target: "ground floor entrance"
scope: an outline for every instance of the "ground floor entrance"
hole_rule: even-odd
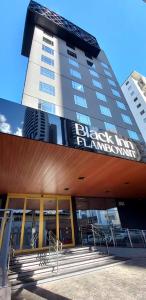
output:
[[[6,209],[13,209],[14,213],[14,218],[12,228],[12,241],[13,247],[17,253],[35,251],[41,250],[47,248],[49,241],[49,231],[51,231],[55,234],[56,238],[60,240],[64,247],[70,246],[74,246],[75,242],[74,239],[73,216],[72,209],[71,196],[45,195],[24,195],[8,194],[6,205]]]

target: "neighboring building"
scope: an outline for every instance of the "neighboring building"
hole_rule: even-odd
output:
[[[128,104],[131,111],[133,115],[141,133],[145,142],[146,142],[146,77],[135,71],[130,74],[130,76],[124,82],[121,87]]]
[[[35,249],[41,250],[48,246],[48,234],[50,230],[61,240],[64,246],[71,247],[78,244],[81,231],[79,226],[89,223],[120,225],[125,228],[137,228],[146,229],[146,220],[145,216],[146,206],[146,187],[145,183],[146,173],[146,149],[143,138],[123,94],[110,64],[104,52],[100,47],[95,37],[62,17],[31,0],[27,11],[22,48],[22,54],[28,57],[28,65],[22,101],[22,105],[2,100],[0,102],[0,196],[1,208],[14,209],[14,219],[12,229],[15,244],[13,246],[18,253],[28,252]]]

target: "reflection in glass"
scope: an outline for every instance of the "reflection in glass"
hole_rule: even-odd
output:
[[[66,200],[59,200],[58,203],[59,222],[59,237],[60,241],[64,244],[68,244],[72,243],[72,237],[71,220],[70,203],[70,201]]]
[[[24,234],[23,245],[23,249],[38,248],[39,236],[39,227],[40,209],[40,200],[38,199],[27,199],[26,208],[25,219]]]
[[[12,247],[17,250],[18,249],[20,248],[20,241],[21,233],[22,219],[23,215],[24,199],[16,198],[10,198],[9,200],[8,207],[9,209],[13,209],[13,214],[12,231],[11,229],[12,237]]]
[[[54,199],[48,199],[50,200],[45,199],[44,202],[44,218],[43,235],[43,245],[44,247],[49,245],[49,231],[53,232],[53,233],[56,237],[56,217],[57,201]]]

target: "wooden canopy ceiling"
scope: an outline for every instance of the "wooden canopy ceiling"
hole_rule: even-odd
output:
[[[77,196],[85,196],[127,198],[146,198],[146,164],[132,161],[99,154],[57,145],[44,143],[44,142],[29,140],[24,138],[0,133],[0,193],[28,193],[51,194],[63,194]]]

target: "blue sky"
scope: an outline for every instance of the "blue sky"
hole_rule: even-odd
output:
[[[106,53],[120,84],[134,69],[146,76],[146,4],[141,0],[94,0],[90,1],[84,0],[39,0],[38,2],[46,6],[65,17],[84,29],[95,35],[100,45]],[[21,55],[21,50],[23,33],[26,11],[29,1],[30,0],[17,0],[9,1],[1,0],[0,13],[0,35],[1,39],[0,48],[0,97],[20,103],[22,95],[28,59]]]

